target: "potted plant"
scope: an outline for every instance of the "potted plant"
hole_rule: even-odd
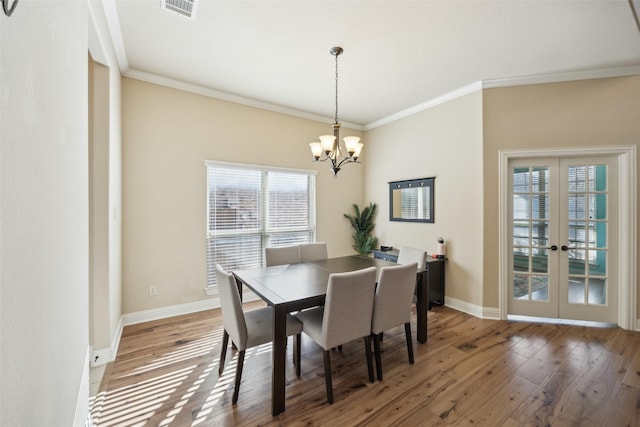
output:
[[[371,201],[370,204],[361,210],[357,204],[353,204],[354,211],[355,215],[347,214],[343,216],[349,220],[354,230],[354,234],[352,236],[354,240],[353,248],[361,255],[368,255],[378,244],[378,239],[371,234],[375,226],[374,219],[377,209],[377,205]]]

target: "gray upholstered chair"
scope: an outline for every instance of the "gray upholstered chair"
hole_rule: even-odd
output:
[[[300,253],[300,258],[301,262],[308,262],[327,259],[328,257],[327,244],[324,242],[318,242],[314,243],[301,244],[299,245]]]
[[[245,353],[246,349],[273,341],[273,310],[270,306],[244,312],[237,285],[233,275],[224,271],[220,265],[216,265],[215,270],[220,296],[224,329],[218,372],[222,375],[224,368],[229,336],[239,352],[235,377],[235,385],[232,402],[237,403]],[[292,335],[296,336],[294,348],[294,362],[296,366],[296,374],[300,377],[300,336],[302,329],[302,324],[292,316],[287,316],[286,336]]]
[[[300,252],[298,244],[293,246],[279,247],[266,248],[265,250],[266,266],[270,266],[290,264],[295,264],[300,263]]]
[[[417,269],[420,270],[426,269],[425,268],[427,257],[427,252],[421,249],[414,248],[406,246],[400,246],[399,251],[397,263],[400,264],[404,264],[416,262],[417,264]]]
[[[295,316],[303,323],[303,332],[314,340],[324,351],[324,364],[327,401],[333,404],[332,373],[330,355],[330,350],[348,342],[363,338],[365,347],[368,372],[370,382],[374,382],[370,345],[371,323],[376,277],[376,267],[371,267],[361,270],[343,273],[334,273],[329,276],[325,305],[300,312]]]
[[[378,380],[382,380],[382,370],[380,340],[380,335],[386,330],[404,324],[409,363],[414,364],[410,322],[412,301],[416,277],[417,263],[413,263],[381,268],[378,282],[375,293],[371,332],[373,337],[377,376]]]

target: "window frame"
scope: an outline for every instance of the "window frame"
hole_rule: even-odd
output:
[[[317,223],[316,218],[316,199],[317,171],[238,163],[209,160],[205,160],[205,189],[206,193],[205,212],[205,248],[206,280],[205,292],[209,295],[217,294],[217,284],[212,276],[217,259],[212,260],[209,252],[211,239],[222,238],[257,236],[260,241],[260,260],[264,267],[264,249],[273,236],[283,235],[287,233],[296,233],[300,232],[309,234],[309,242],[315,241]],[[220,168],[256,171],[260,173],[260,191],[261,197],[259,209],[260,227],[248,230],[235,229],[225,230],[211,230],[211,194],[209,182],[209,168]],[[270,173],[288,173],[302,175],[306,175],[310,181],[309,186],[308,207],[309,215],[307,227],[296,227],[281,229],[274,229],[269,226],[269,178]],[[223,268],[229,268],[222,263]]]

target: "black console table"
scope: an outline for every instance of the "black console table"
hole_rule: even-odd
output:
[[[425,271],[427,275],[429,300],[429,309],[433,305],[444,305],[445,297],[445,259],[432,258],[432,257],[428,255],[425,267]],[[375,258],[391,262],[397,262],[399,251],[394,249],[389,251],[373,250],[372,252]]]

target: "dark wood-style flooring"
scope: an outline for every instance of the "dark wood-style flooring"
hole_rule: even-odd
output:
[[[321,348],[303,334],[302,355],[302,376],[297,379],[291,359],[291,344],[287,362],[286,412],[272,418],[270,402],[270,344],[247,350],[238,404],[231,405],[236,352],[227,353],[227,366],[222,376],[218,377],[218,361],[222,332],[220,310],[213,310],[125,327],[116,359],[107,369],[92,411],[94,423],[97,427],[168,426],[308,425],[353,426],[640,426],[640,333],[619,329],[488,320],[479,319],[446,307],[436,307],[429,312],[428,343],[415,343],[415,318],[413,324],[415,365],[408,364],[402,326],[386,332],[383,343],[384,381],[368,383],[362,341],[345,345],[342,352],[332,352],[333,377],[335,404],[326,404]],[[247,304],[248,309],[257,307],[260,302]]]

